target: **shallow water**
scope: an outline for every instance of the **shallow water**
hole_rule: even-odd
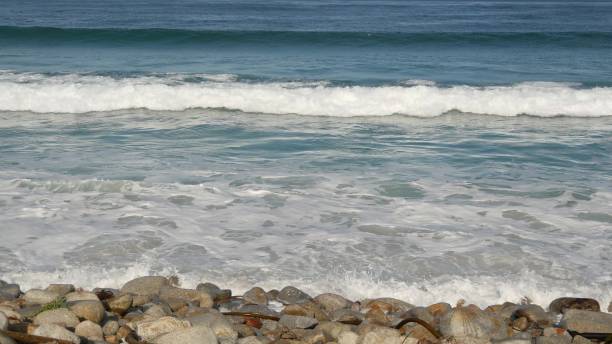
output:
[[[206,280],[240,291],[256,284],[269,289],[293,284],[310,292],[336,291],[349,297],[394,296],[416,304],[463,299],[482,305],[528,297],[541,305],[559,296],[591,296],[606,304],[612,297],[611,251],[612,235],[612,60],[612,3],[561,1],[310,1],[270,1],[262,6],[243,1],[120,2],[66,1],[9,1],[0,13],[0,278],[21,283],[23,289],[62,280],[86,287],[102,286],[117,287],[130,278],[154,273],[179,275],[189,287]]]

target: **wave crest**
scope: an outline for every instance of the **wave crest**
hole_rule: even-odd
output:
[[[75,113],[98,112],[135,108],[144,108],[152,110],[180,111],[192,108],[223,108],[253,113],[284,114],[349,117],[354,116],[382,116],[399,114],[422,117],[438,116],[454,110],[468,113],[513,116],[524,114],[543,117],[561,116],[596,117],[612,115],[612,87],[578,88],[571,84],[539,82],[502,86],[479,87],[464,85],[445,87],[420,82],[415,85],[367,86],[336,86],[324,83],[274,82],[253,83],[237,81],[226,75],[221,77],[208,76],[195,82],[186,77],[152,77],[148,76],[116,78],[107,76],[27,74],[4,73],[0,78],[0,111],[27,111],[43,113]]]

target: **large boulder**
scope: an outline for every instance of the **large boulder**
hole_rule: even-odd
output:
[[[157,344],[218,344],[217,338],[211,329],[205,326],[198,326],[196,327],[188,328],[174,331],[163,335],[153,340],[152,343]]]
[[[180,320],[169,316],[149,321],[143,321],[136,324],[136,333],[142,340],[147,341],[167,333],[173,332],[177,330],[186,328],[191,327],[190,321]]]
[[[573,309],[567,309],[565,312],[561,321],[561,326],[569,330],[584,333],[612,333],[612,314],[607,313]]]
[[[27,304],[46,304],[52,302],[57,299],[60,295],[55,292],[38,289],[30,289],[24,294],[23,298]]]
[[[377,308],[381,310],[386,313],[396,313],[405,312],[415,307],[413,305],[408,303],[397,299],[391,298],[378,298],[376,299],[367,299],[362,302],[362,308],[366,311],[373,308]]]
[[[104,337],[102,329],[98,324],[88,320],[85,320],[77,325],[75,329],[75,333],[77,336],[84,337],[89,340],[93,341],[98,340],[103,340]]]
[[[86,300],[88,301],[79,301],[69,304],[69,308],[75,315],[81,319],[89,320],[97,324],[101,323],[104,317],[105,313],[105,309],[102,303],[99,301]]]
[[[268,297],[266,293],[262,288],[258,287],[254,287],[244,293],[242,298],[244,303],[248,304],[267,305],[268,303]]]
[[[144,276],[132,280],[123,285],[121,289],[121,293],[130,293],[138,295],[156,295],[160,293],[160,289],[165,286],[170,286],[170,282],[167,278],[159,276]]]
[[[52,338],[69,341],[75,344],[80,344],[80,338],[76,335],[63,327],[55,324],[42,324],[35,329],[32,333],[33,335]]]
[[[556,314],[562,313],[566,309],[578,309],[599,312],[600,308],[598,301],[588,298],[583,298],[561,297],[563,298],[558,298],[552,301],[549,306],[549,311]]]
[[[56,309],[45,311],[35,316],[33,320],[34,325],[54,324],[59,326],[73,328],[77,326],[80,322],[78,318],[74,313],[69,310],[65,308]]]

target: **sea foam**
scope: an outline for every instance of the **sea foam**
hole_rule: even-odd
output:
[[[453,111],[504,116],[514,116],[524,114],[543,117],[561,116],[596,117],[612,115],[612,87],[580,88],[573,84],[536,82],[502,86],[478,86],[458,85],[445,87],[425,82],[383,86],[337,86],[322,82],[241,82],[231,75],[216,75],[198,74],[195,82],[186,75],[124,77],[118,78],[108,76],[23,74],[4,72],[0,77],[0,111],[28,111],[40,113],[75,113],[98,112],[137,108],[156,110],[180,111],[192,108],[221,108],[255,113],[350,117],[355,116],[382,116],[399,114],[420,117],[434,117]]]

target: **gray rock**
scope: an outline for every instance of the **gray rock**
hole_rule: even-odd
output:
[[[578,335],[573,338],[572,343],[577,344],[592,344],[594,343],[590,340],[584,337]]]
[[[331,313],[339,309],[343,309],[351,307],[352,302],[341,296],[336,294],[330,293],[325,293],[319,295],[314,298],[314,301],[322,307],[326,312]]]
[[[549,311],[556,314],[562,313],[566,309],[578,309],[599,312],[600,308],[598,301],[588,298],[583,298],[561,297],[563,298],[558,298],[552,301],[549,306]]]
[[[359,336],[355,333],[351,331],[343,331],[338,337],[338,344],[357,344],[358,342]]]
[[[102,328],[98,324],[88,320],[85,320],[77,325],[74,333],[78,336],[87,338],[89,340],[103,340],[104,338]]]
[[[521,317],[525,317],[531,323],[536,323],[540,327],[546,327],[552,325],[554,321],[554,316],[550,313],[546,312],[543,308],[534,304],[520,305],[512,314],[511,319],[516,319]]]
[[[156,295],[160,293],[160,289],[164,286],[168,286],[171,284],[167,278],[159,276],[146,276],[144,277],[137,278],[125,283],[121,289],[121,293],[130,293],[140,295]]]
[[[244,293],[243,298],[244,303],[250,304],[263,305],[267,305],[268,303],[268,298],[266,293],[262,288],[258,287],[255,287],[251,289]]]
[[[168,305],[153,304],[149,304],[143,305],[144,314],[145,314],[153,318],[160,318],[172,314],[171,310]]]
[[[304,303],[312,300],[311,296],[304,292],[292,286],[287,286],[281,290],[276,298],[280,302],[284,304],[295,304]]]
[[[54,338],[56,339],[69,341],[75,344],[80,344],[80,338],[76,335],[68,330],[58,325],[54,324],[43,324],[38,327],[32,332],[33,335]]]
[[[322,330],[326,337],[331,340],[338,340],[341,333],[347,331],[351,331],[351,326],[349,325],[336,322],[329,321],[325,321],[320,323],[316,328]]]
[[[4,313],[0,312],[0,330],[7,330],[9,322],[7,317]]]
[[[205,292],[209,294],[215,300],[228,299],[232,296],[231,290],[227,289],[222,289],[215,285],[216,284],[208,283],[200,283],[196,288],[196,290]]]
[[[572,309],[565,310],[565,312],[561,321],[561,326],[569,330],[584,333],[612,333],[612,314],[606,313]]]
[[[264,344],[266,343],[258,338],[259,337],[253,336],[249,336],[247,337],[241,338],[238,340],[238,344]]]
[[[607,310],[608,312],[612,313],[612,301],[611,301],[608,306]]]
[[[158,319],[150,321],[144,321],[136,323],[136,332],[139,337],[144,341],[148,341],[164,334],[191,327],[190,321],[181,320],[171,317],[163,317]]]
[[[242,305],[236,310],[240,312],[245,312],[258,313],[264,315],[271,316],[280,317],[280,313],[277,312],[272,310],[265,306],[261,305]]]
[[[94,293],[86,291],[74,291],[76,292],[71,292],[65,295],[66,300],[67,302],[86,301],[99,301],[99,300],[98,296]]]
[[[214,300],[211,295],[204,291],[190,289],[186,289],[168,286],[162,286],[159,293],[160,299],[164,300],[173,299],[182,299],[191,302],[196,302],[200,307],[209,308],[214,307]]]
[[[289,315],[282,315],[279,321],[280,324],[290,329],[306,329],[313,328],[318,325],[318,320],[309,317]]]
[[[60,295],[57,293],[49,291],[38,289],[30,289],[24,294],[23,298],[27,304],[46,304],[51,302],[58,298]]]
[[[133,301],[133,296],[129,294],[123,294],[112,298],[107,301],[108,306],[111,311],[120,315],[122,315],[126,313],[132,305]]]
[[[8,306],[0,306],[0,313],[2,313],[8,318],[16,319],[17,320],[21,321],[24,319],[23,318],[22,314],[21,314]]]
[[[69,303],[69,308],[75,315],[81,319],[89,320],[97,324],[101,323],[104,317],[105,313],[105,309],[103,305],[100,301],[87,300],[85,301],[78,301]]]
[[[13,300],[17,298],[22,293],[18,284],[11,284],[4,282],[4,284],[0,284],[0,300]]]
[[[536,337],[535,343],[538,344],[570,344],[572,340],[568,338],[563,336],[547,337],[542,337],[544,336],[540,337]]]
[[[217,312],[212,312],[208,313],[204,313],[198,314],[186,319],[194,326],[202,326],[210,328],[216,336],[220,342],[234,342],[238,339],[238,334],[229,322],[224,316]]]
[[[69,310],[65,308],[60,308],[42,312],[34,317],[33,322],[35,325],[52,324],[58,325],[60,326],[73,328],[77,326],[80,322],[78,318],[74,313]]]
[[[119,322],[114,320],[110,320],[105,322],[102,328],[103,333],[105,336],[109,336],[114,335],[116,334],[119,328]]]
[[[63,296],[69,293],[74,291],[75,289],[74,285],[70,284],[51,284],[44,290],[59,294],[61,296]]]
[[[205,326],[199,326],[175,331],[166,334],[154,339],[153,344],[158,344],[218,344],[217,338],[211,329]]]

